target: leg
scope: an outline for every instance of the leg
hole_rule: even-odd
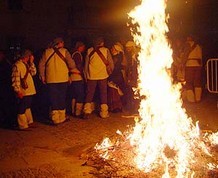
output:
[[[66,119],[66,95],[68,83],[66,82],[64,83],[60,83],[58,86],[58,93],[57,93],[59,97],[58,98],[58,103],[57,107],[59,111],[58,114],[59,112],[59,123],[61,123],[65,121]]]
[[[65,118],[66,108],[65,110],[66,106],[65,100],[66,98],[67,83],[65,82],[66,83],[62,83],[48,84],[49,88],[49,94],[51,103],[51,107],[50,116],[52,121],[56,124],[60,123],[65,121],[66,117]]]
[[[33,118],[31,110],[32,96],[27,96],[27,109],[25,111],[25,116],[26,114],[28,124],[32,124],[33,122]]]
[[[84,108],[84,112],[85,116],[87,114],[91,114],[92,110],[91,106],[91,102],[92,102],[96,87],[97,83],[97,81],[95,80],[88,80],[87,85],[86,96]]]
[[[18,125],[20,129],[27,129],[28,127],[28,122],[27,118],[25,114],[25,112],[27,108],[27,100],[28,100],[26,96],[23,97],[23,98],[19,100],[18,107],[18,113],[17,117]]]
[[[76,100],[75,115],[77,117],[81,117],[82,115],[83,106],[85,95],[85,89],[84,82],[82,80],[80,81],[75,82],[75,90],[76,98],[75,96]]]
[[[202,74],[201,69],[201,67],[196,67],[195,72],[194,78],[194,82],[195,98],[196,102],[200,102],[201,101],[202,91],[202,83],[201,72]]]
[[[190,102],[194,103],[195,101],[195,97],[193,89],[194,73],[193,67],[186,67],[185,74],[186,82],[186,86],[187,100]]]
[[[100,99],[101,103],[100,108],[100,115],[102,118],[106,118],[109,117],[108,109],[107,100],[107,79],[103,79],[105,80],[99,80],[98,82],[100,93]]]

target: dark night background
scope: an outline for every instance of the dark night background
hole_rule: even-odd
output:
[[[107,41],[117,40],[124,42],[131,39],[129,28],[125,25],[128,21],[127,14],[140,0],[64,0],[60,1],[52,0],[0,0],[0,20],[1,24],[0,33],[0,49],[5,50],[26,47],[36,50],[45,48],[48,43],[56,36],[62,36],[64,39],[67,47],[71,48],[76,40],[83,40],[88,46],[92,36],[96,34],[103,34],[106,38]],[[169,32],[170,37],[180,36],[184,36],[188,33],[193,33],[197,35],[199,42],[203,46],[204,60],[205,62],[208,58],[217,56],[218,36],[218,22],[217,18],[218,12],[218,0],[168,0],[167,10],[170,16],[169,22],[170,34]]]

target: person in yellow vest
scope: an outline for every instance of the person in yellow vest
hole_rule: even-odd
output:
[[[184,55],[185,55],[184,59],[185,71],[186,91],[187,101],[192,103],[199,102],[201,101],[202,89],[202,49],[200,45],[196,43],[193,36],[192,35],[188,35],[186,39],[187,43],[187,45],[185,49],[184,50]]]
[[[85,61],[85,68],[84,68],[86,80],[87,80],[86,95],[84,109],[84,118],[89,118],[90,115],[93,110],[92,109],[92,105],[93,99],[97,86],[98,86],[100,97],[100,112],[99,114],[101,118],[107,118],[109,117],[107,100],[107,80],[110,74],[109,74],[111,69],[112,72],[114,68],[114,65],[111,54],[108,48],[104,47],[104,40],[102,37],[99,37],[95,38],[93,43],[94,43],[93,47],[89,48],[87,51],[87,53]],[[107,67],[109,68],[107,71]]]
[[[62,38],[55,38],[51,47],[47,48],[39,62],[39,76],[42,82],[42,83],[47,84],[48,88],[48,92],[50,101],[50,117],[53,122],[54,125],[59,124],[65,121],[66,119],[66,93],[69,80],[69,72],[73,69],[75,68],[75,64],[71,57],[71,55],[68,50],[64,47],[64,42]]]
[[[34,61],[34,57],[31,51],[29,50],[25,50],[21,55],[20,59],[13,65],[12,72],[12,86],[18,98],[18,111],[17,118],[19,129],[26,129],[33,123],[33,119],[31,109],[32,96],[37,93],[36,92],[36,91],[34,83],[32,76],[36,75],[36,68],[33,61]]]

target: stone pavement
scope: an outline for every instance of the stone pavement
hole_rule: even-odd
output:
[[[88,173],[90,168],[81,166],[84,161],[79,159],[79,155],[88,148],[94,147],[96,143],[101,142],[104,137],[109,136],[115,133],[117,129],[124,131],[127,127],[128,124],[134,124],[133,118],[122,118],[120,114],[111,114],[111,117],[107,119],[100,119],[93,114],[93,117],[87,120],[72,118],[68,122],[55,126],[46,125],[36,121],[36,128],[31,128],[31,131],[23,131],[0,129],[0,177],[71,177],[75,178],[84,177],[93,177]]]
[[[104,137],[111,137],[116,134],[116,130],[125,131],[130,126],[134,126],[134,121],[133,117],[122,117],[126,113],[116,113],[118,114],[111,113],[111,117],[107,119],[101,119],[93,114],[91,119],[84,120],[71,117],[70,121],[57,126],[51,126],[40,122],[36,122],[36,128],[32,128],[31,131],[21,131],[4,129],[0,129],[0,177],[26,177],[30,178],[35,177],[56,177],[89,178],[94,177],[89,172],[92,168],[86,166],[82,166],[85,160],[81,160],[79,156],[89,148],[94,147],[95,144],[101,142]],[[203,130],[208,130],[217,131],[218,127],[218,109],[216,105],[217,99],[218,101],[217,95],[211,94],[207,94],[204,98],[201,103],[195,104],[191,104],[185,103],[184,106],[186,109],[188,114],[192,117],[194,122],[199,121],[200,128]]]

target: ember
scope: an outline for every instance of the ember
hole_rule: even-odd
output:
[[[212,172],[216,177],[217,163],[216,157],[217,152],[212,149],[217,142],[217,134],[208,133],[205,135],[201,134],[197,123],[193,125],[192,119],[188,117],[185,110],[182,106],[181,93],[180,95],[181,84],[172,84],[172,81],[169,70],[172,62],[172,50],[168,42],[166,35],[168,31],[167,22],[167,18],[165,14],[166,0],[141,0],[141,4],[133,9],[129,14],[133,24],[138,28],[131,29],[134,40],[140,47],[140,51],[138,57],[139,63],[138,70],[139,76],[137,89],[141,99],[139,111],[139,117],[136,117],[135,127],[125,133],[121,134],[112,142],[108,137],[100,144],[95,145],[96,151],[91,151],[88,155],[87,164],[96,167],[98,171],[94,173],[100,177],[162,177],[166,178],[173,177],[207,177],[212,176]],[[92,164],[89,164],[90,159]]]
[[[163,177],[164,172],[166,168],[162,165],[161,165],[150,172],[145,172],[138,169],[136,163],[135,165],[134,159],[137,154],[135,151],[135,147],[131,146],[130,142],[128,138],[129,135],[132,131],[132,129],[121,135],[114,135],[109,142],[113,145],[107,151],[104,146],[101,150],[100,148],[100,144],[97,150],[91,147],[86,153],[81,156],[81,158],[86,160],[84,164],[86,166],[90,166],[96,169],[89,173],[97,177],[107,178],[112,177],[121,178],[125,177],[132,178],[144,178],[149,177],[156,178]],[[193,151],[195,155],[194,164],[191,164],[190,169],[193,173],[190,177],[195,177],[200,178],[204,177],[211,178],[216,178],[218,175],[218,169],[217,165],[218,159],[218,151],[217,147],[213,147],[208,141],[204,143],[209,146],[207,148],[211,150],[212,157],[204,153],[200,148],[196,147]],[[176,152],[167,147],[164,152],[168,158],[172,159],[176,156]],[[176,177],[175,166],[172,164],[168,166],[168,171],[171,177]],[[102,156],[106,151],[108,156],[109,154],[109,159],[106,159]],[[110,138],[106,138],[107,141]]]

